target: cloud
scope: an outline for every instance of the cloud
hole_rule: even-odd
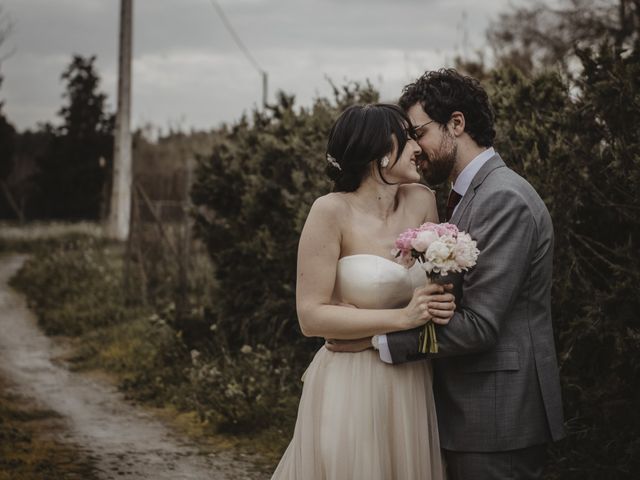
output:
[[[484,45],[484,31],[489,21],[508,5],[509,0],[459,1],[379,0],[219,0],[234,27],[262,68],[268,71],[271,91],[279,89],[295,94],[301,103],[309,103],[315,95],[329,92],[325,74],[337,81],[371,79],[381,90],[384,98],[390,98],[410,79],[426,69],[441,66],[462,51],[472,52]],[[261,100],[261,78],[249,61],[241,53],[208,0],[155,0],[135,2],[133,108],[134,124],[150,122],[162,125],[182,118],[185,126],[207,127],[235,119]],[[42,120],[53,120],[61,104],[62,87],[59,77],[74,53],[98,56],[97,66],[111,105],[115,105],[118,5],[116,0],[1,0],[16,24],[10,43],[16,47],[16,54],[1,66],[5,81],[0,92],[8,117],[22,129]]]

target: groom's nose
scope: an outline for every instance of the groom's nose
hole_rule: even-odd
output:
[[[416,162],[419,167],[421,170],[427,167],[428,157],[425,152],[421,150],[419,154],[416,157]]]

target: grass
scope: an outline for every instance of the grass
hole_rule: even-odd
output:
[[[64,431],[64,426],[56,413],[48,410],[44,410],[30,403],[28,399],[9,393],[9,383],[0,376],[0,480],[92,480],[98,478],[92,461],[83,452],[79,446],[69,443],[61,443],[54,436]]]
[[[292,435],[292,430],[286,426],[274,425],[252,432],[232,432],[220,429],[223,420],[203,420],[191,406],[190,398],[192,386],[188,380],[189,352],[182,350],[179,335],[152,316],[99,329],[76,338],[75,356],[69,359],[75,369],[90,373],[107,372],[111,381],[115,381],[130,399],[144,404],[180,432],[196,442],[205,450],[209,452],[228,450],[239,452],[251,457],[258,467],[267,472],[274,468]]]
[[[96,239],[105,239],[105,230],[102,225],[92,222],[79,222],[75,223],[63,222],[47,222],[37,221],[22,225],[15,222],[0,221],[0,252],[14,252],[35,253],[39,251],[45,251],[52,248],[69,243],[69,241],[89,238]]]
[[[23,242],[26,244],[36,241],[45,241],[60,238],[67,238],[71,235],[99,238],[105,237],[105,229],[103,225],[93,222],[77,222],[73,223],[65,222],[47,222],[35,221],[23,225],[13,222],[8,222],[2,221],[0,224],[0,239],[6,241]]]
[[[143,404],[179,432],[195,441],[207,452],[234,451],[249,456],[259,469],[269,473],[275,467],[293,432],[289,428],[275,425],[252,432],[231,432],[219,429],[222,421],[203,421],[190,405],[191,387],[187,371],[190,367],[189,352],[180,349],[179,335],[152,316],[98,329],[75,339],[76,347],[74,357],[68,358],[75,369],[93,374],[103,375],[105,371],[109,380],[117,383],[129,399]]]

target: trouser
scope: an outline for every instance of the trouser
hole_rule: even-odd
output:
[[[546,444],[515,450],[496,452],[462,452],[447,450],[443,450],[447,466],[447,480],[541,480],[546,459]]]

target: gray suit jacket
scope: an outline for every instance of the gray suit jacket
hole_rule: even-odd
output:
[[[553,226],[546,206],[529,183],[506,166],[496,154],[479,170],[450,221],[476,239],[481,252],[476,266],[468,272],[449,277],[455,288],[457,311],[447,326],[436,327],[440,351],[433,356],[434,390],[438,419],[441,447],[449,450],[484,452],[512,450],[560,439],[564,436],[560,383],[552,327],[550,295],[552,282]],[[388,334],[388,343],[393,362],[398,363],[425,358],[417,352],[419,329]]]

